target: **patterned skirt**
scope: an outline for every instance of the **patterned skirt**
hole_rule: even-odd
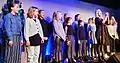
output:
[[[21,52],[20,39],[20,35],[17,34],[13,36],[13,46],[11,48],[8,44],[8,40],[6,38],[5,43],[5,54],[4,63],[21,63]]]

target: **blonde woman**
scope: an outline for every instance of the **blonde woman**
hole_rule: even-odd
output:
[[[27,49],[28,57],[27,61],[29,62],[27,63],[38,63],[38,60],[40,51],[40,47],[41,41],[43,43],[44,42],[43,37],[43,33],[41,25],[38,19],[37,20],[38,14],[38,8],[37,7],[33,7],[33,6],[28,9],[27,17],[25,25],[25,36]]]
[[[56,62],[62,62],[62,42],[66,40],[66,36],[65,32],[63,28],[62,19],[62,13],[59,11],[57,11],[53,13],[53,33],[54,41],[56,46],[55,49],[55,53],[54,51],[55,55]]]

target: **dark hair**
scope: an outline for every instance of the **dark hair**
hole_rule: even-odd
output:
[[[12,11],[11,7],[14,7],[17,3],[19,6],[19,3],[17,2],[12,3],[8,4],[8,8],[10,12]]]
[[[67,17],[65,21],[67,24],[69,20],[73,18],[70,17]]]
[[[76,22],[77,18],[80,14],[76,14],[75,16],[75,20]]]
[[[38,12],[40,13],[45,10],[40,10]]]
[[[64,16],[64,20],[65,20],[68,13],[65,13]]]

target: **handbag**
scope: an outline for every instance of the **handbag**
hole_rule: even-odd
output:
[[[30,37],[29,36],[30,46],[37,46],[41,44],[41,39],[39,34],[38,33],[34,35]]]

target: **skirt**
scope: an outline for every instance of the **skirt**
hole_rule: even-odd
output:
[[[21,63],[21,52],[20,39],[20,35],[19,35],[15,34],[17,35],[13,35],[13,46],[11,48],[8,44],[8,39],[5,40],[5,54],[4,63]]]

